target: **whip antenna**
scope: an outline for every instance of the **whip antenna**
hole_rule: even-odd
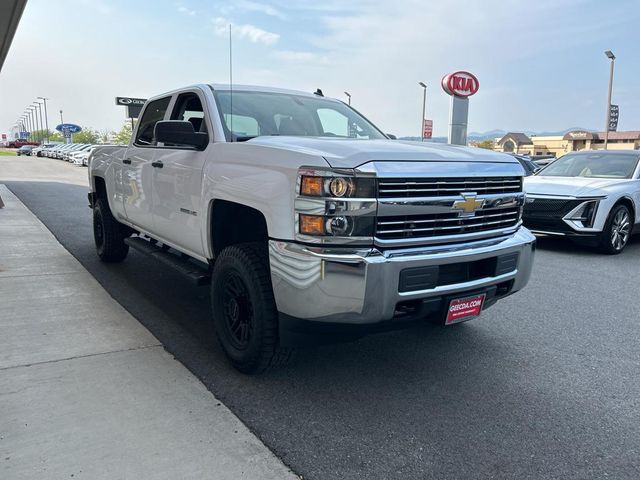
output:
[[[230,95],[230,123],[231,137],[231,141],[234,141],[233,120],[233,85],[232,62],[232,25],[230,22],[229,27],[229,73]]]

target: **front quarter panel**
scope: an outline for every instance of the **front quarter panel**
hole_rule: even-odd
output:
[[[300,166],[327,167],[326,161],[321,157],[293,152],[283,149],[254,145],[249,142],[221,142],[214,144],[204,170],[202,189],[202,202],[201,211],[206,213],[203,223],[203,242],[207,256],[212,257],[210,236],[211,228],[210,223],[211,209],[215,200],[224,200],[251,207],[261,212],[265,217],[269,237],[277,239],[293,239],[295,235],[294,201],[298,170]]]

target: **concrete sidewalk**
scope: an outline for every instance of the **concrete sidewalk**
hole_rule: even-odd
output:
[[[96,280],[62,247],[45,227],[4,185],[0,185],[0,194],[6,206],[0,210],[0,476],[3,480],[76,478],[97,479],[291,479],[298,478],[186,369],[165,351],[156,339],[103,290]]]

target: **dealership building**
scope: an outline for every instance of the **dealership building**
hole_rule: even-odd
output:
[[[551,136],[531,136],[518,132],[510,132],[495,141],[494,150],[502,152],[515,153],[526,155],[553,155],[558,157],[572,151],[604,149],[604,132],[593,132],[581,130],[567,132],[563,135]],[[640,150],[640,131],[622,131],[620,132],[609,132],[607,148],[611,150]]]

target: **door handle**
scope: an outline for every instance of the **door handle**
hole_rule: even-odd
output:
[[[151,163],[152,167],[157,168],[163,168],[163,162],[161,161],[155,161]]]
[[[126,164],[130,165],[132,162],[130,158],[127,158],[123,159],[122,163],[125,164]]]

